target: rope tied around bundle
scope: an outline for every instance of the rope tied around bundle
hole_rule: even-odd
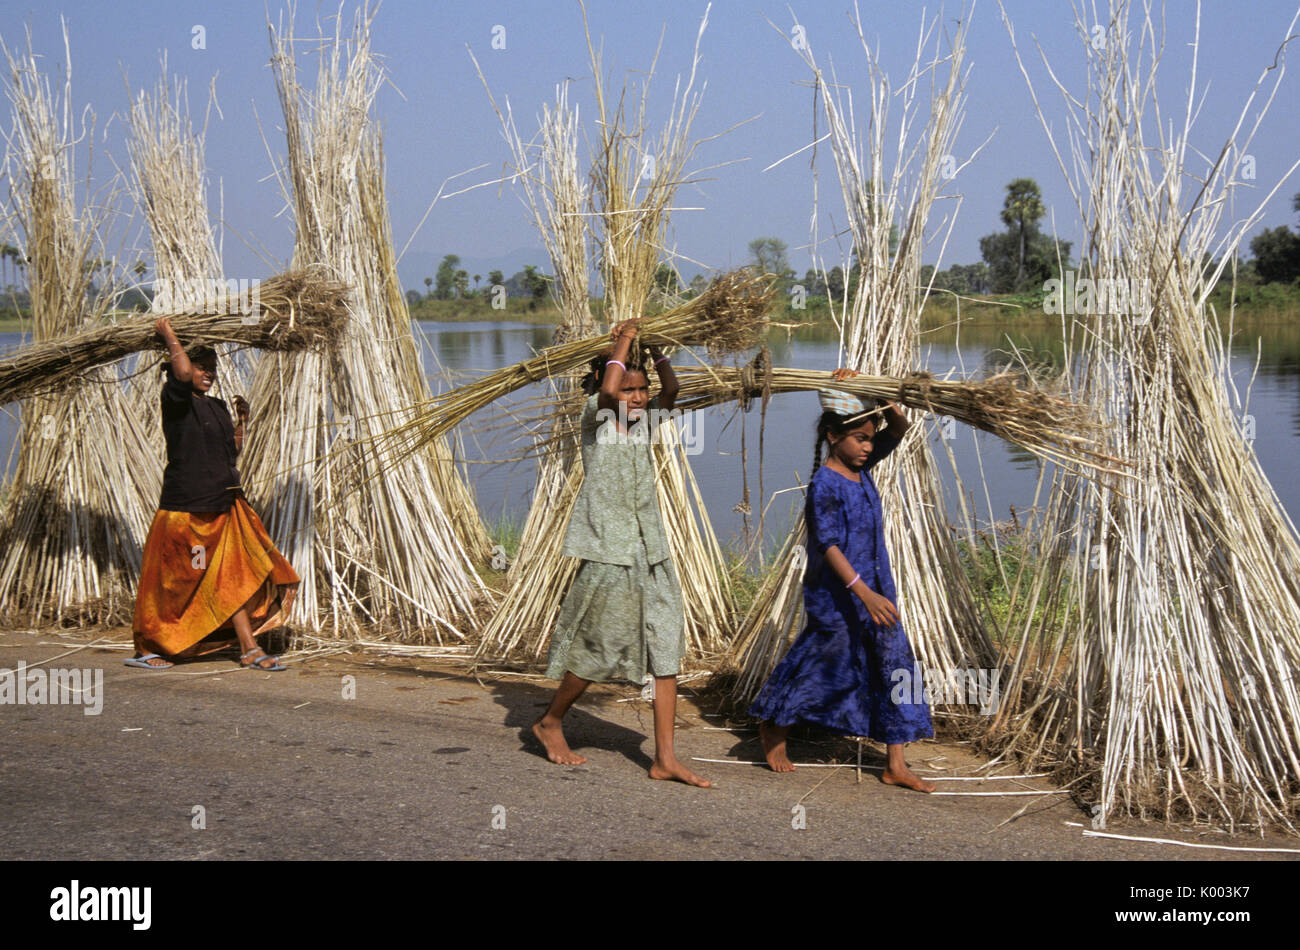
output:
[[[932,393],[934,377],[931,373],[923,371],[915,371],[904,376],[899,383],[897,401],[902,404],[923,402],[930,412],[939,412],[933,407]],[[909,393],[913,394],[909,400]]]
[[[760,498],[763,493],[763,457],[765,437],[766,410],[772,394],[773,369],[770,351],[764,342],[756,354],[739,371],[736,392],[736,400],[742,414],[747,413],[755,396],[760,397],[759,457],[758,481]],[[732,509],[744,516],[746,536],[749,534],[749,516],[752,512],[748,476],[748,456],[745,427],[741,424],[742,501]],[[759,538],[761,537],[763,517],[760,512]]]
[[[772,395],[773,369],[770,351],[764,343],[757,354],[740,369],[736,400],[740,405],[742,412],[747,412],[754,397],[761,396],[761,408],[764,418],[767,405]]]

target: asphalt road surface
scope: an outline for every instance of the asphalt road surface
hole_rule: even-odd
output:
[[[79,705],[0,705],[0,859],[854,859],[1289,860],[1298,856],[1238,853],[1084,837],[1090,817],[1065,794],[1005,797],[925,795],[885,786],[869,771],[859,783],[847,742],[808,738],[790,747],[795,762],[847,758],[849,767],[800,769],[786,776],[734,762],[762,758],[754,730],[725,727],[686,694],[679,706],[678,756],[717,784],[709,791],[649,779],[652,711],[633,688],[595,687],[571,711],[567,729],[572,746],[590,758],[586,766],[564,767],[549,763],[526,731],[550,698],[546,682],[511,677],[474,679],[428,660],[333,657],[294,663],[286,673],[243,672],[229,656],[198,661],[157,673],[123,667],[124,651],[92,647],[52,660],[104,633],[2,631],[0,669],[49,660],[41,669],[103,669],[102,710],[91,716]],[[1127,821],[1107,831],[1223,845],[1296,848],[1298,843],[1282,836],[1228,835]],[[982,763],[959,744],[925,741],[907,747],[912,768],[940,775],[967,774]],[[940,791],[1052,791],[1043,779],[1000,781],[940,781]],[[879,766],[883,756],[869,747],[864,762]]]

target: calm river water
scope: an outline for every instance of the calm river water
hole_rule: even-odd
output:
[[[1238,334],[1231,347],[1234,378],[1256,421],[1255,451],[1293,521],[1300,515],[1300,317],[1292,323]],[[525,516],[536,462],[513,460],[528,448],[521,425],[504,422],[498,407],[481,412],[460,427],[460,440],[472,484],[488,523]],[[437,389],[523,359],[550,343],[551,328],[524,323],[422,323],[426,367]],[[981,521],[1009,519],[1011,505],[1019,512],[1033,505],[1040,461],[991,436],[958,426],[952,447],[970,503]],[[715,530],[722,541],[743,539],[746,521],[735,509],[744,496],[740,419],[734,407],[706,410],[695,426],[703,452],[690,458]],[[802,393],[774,397],[767,410],[762,472],[765,502],[808,478],[818,406],[816,394]],[[976,374],[1008,346],[1004,329],[963,329],[959,347],[952,339],[926,344],[923,353],[924,368],[939,376],[954,368],[958,375]],[[837,340],[829,334],[804,333],[788,340],[783,333],[769,341],[776,365],[825,370],[836,365]],[[759,507],[758,480],[759,412],[756,406],[743,417],[754,528]],[[785,535],[799,493],[787,491],[775,497],[768,510],[766,535],[771,543]],[[11,405],[0,409],[0,461],[12,468],[18,409]],[[954,478],[935,425],[929,431],[947,490],[950,516],[955,518]],[[1016,346],[1044,353],[1060,347],[1050,330],[1015,333]],[[21,342],[17,334],[0,334],[0,352]],[[511,401],[518,408],[538,393],[531,391]]]

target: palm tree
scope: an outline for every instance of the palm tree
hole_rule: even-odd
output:
[[[1047,212],[1041,198],[1041,192],[1036,182],[1029,178],[1019,178],[1012,181],[1007,187],[1007,195],[1001,215],[1001,221],[1010,229],[1014,229],[1018,236],[1018,260],[1015,286],[1017,291],[1021,289],[1021,284],[1023,280],[1027,237],[1035,228],[1038,220]]]

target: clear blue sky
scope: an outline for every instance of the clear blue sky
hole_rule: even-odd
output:
[[[121,114],[127,105],[123,71],[135,88],[155,83],[164,50],[174,73],[189,78],[192,110],[201,115],[213,74],[224,118],[211,117],[207,154],[214,216],[223,201],[226,276],[260,276],[289,259],[292,233],[257,125],[257,116],[277,157],[283,154],[280,110],[268,63],[267,10],[277,18],[281,7],[258,0],[101,2],[5,0],[0,6],[0,34],[11,49],[22,44],[25,25],[52,70],[62,69],[59,14],[70,27],[74,102],[98,112],[94,169],[98,181],[126,162]],[[390,206],[398,248],[406,243],[443,179],[485,162],[488,166],[468,181],[492,177],[508,157],[493,114],[465,49],[472,46],[499,101],[508,95],[524,132],[564,77],[583,77],[570,94],[590,119],[589,64],[577,0],[423,2],[386,0],[379,9],[373,41],[392,75],[376,106],[385,131]],[[761,169],[810,141],[812,106],[806,68],[770,19],[788,34],[793,19],[783,3],[717,0],[701,48],[707,90],[694,132],[711,135],[752,116],[757,118],[697,152],[700,165],[747,159],[716,171],[714,180],[685,190],[678,202],[707,208],[675,218],[675,242],[683,254],[717,268],[744,262],[750,239],[773,234],[790,244],[792,265],[801,273],[807,265],[812,186],[806,156],[764,173]],[[1030,104],[995,3],[980,0],[969,41],[969,106],[957,149],[960,159],[993,132],[993,140],[955,183],[965,200],[943,264],[978,261],[978,237],[996,229],[1006,182],[1021,175],[1037,178],[1064,238],[1078,239],[1064,184]],[[1273,57],[1296,7],[1287,0],[1207,0],[1202,9],[1200,82],[1209,86],[1199,124],[1199,147],[1216,155],[1249,89]],[[549,268],[515,194],[492,187],[440,202],[415,238],[400,270],[408,288],[433,271],[437,257],[453,251],[472,264],[501,261],[508,273],[529,260]],[[662,29],[665,37],[655,87],[662,117],[676,73],[686,70],[704,2],[590,0],[592,34],[603,41],[608,73],[648,67]],[[821,65],[835,64],[841,80],[863,79],[866,63],[850,24],[851,1],[806,2],[791,4]],[[1079,88],[1081,56],[1069,2],[1012,0],[1006,4],[1022,43],[1035,34],[1066,81]],[[1300,153],[1299,76],[1291,73],[1254,145],[1259,184],[1268,189]],[[867,0],[860,6],[870,40],[878,41],[890,76],[900,77],[910,62],[923,7],[919,3]],[[1186,94],[1194,3],[1170,0],[1161,97],[1167,111],[1180,111]],[[1261,227],[1297,223],[1290,203],[1300,184],[1292,179],[1271,203]],[[296,33],[310,36],[317,17],[331,18],[338,6],[300,4]],[[839,214],[839,196],[828,154],[822,152],[822,203]],[[206,50],[191,49],[193,26],[206,29]],[[506,49],[492,50],[492,29],[505,27]]]

